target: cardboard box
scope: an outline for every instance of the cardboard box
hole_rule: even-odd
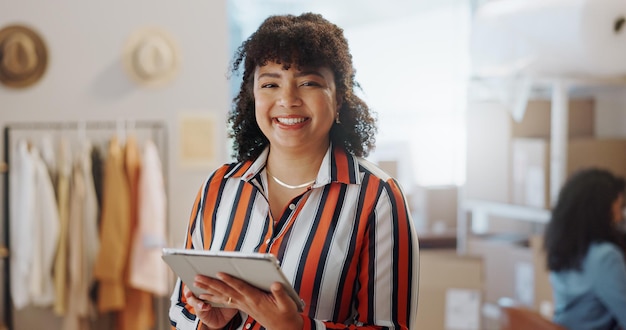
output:
[[[529,239],[530,247],[533,256],[534,272],[534,302],[532,306],[544,316],[550,319],[552,318],[554,301],[553,298],[553,293],[549,278],[549,271],[547,268],[547,259],[545,251],[543,249],[543,237],[540,235],[534,235]]]
[[[504,235],[490,235],[482,237],[473,237],[468,242],[468,254],[483,258],[485,270],[485,302],[497,304],[499,299],[504,297],[511,298],[518,302],[538,310],[547,303],[552,305],[552,292],[549,280],[548,272],[545,265],[545,255],[541,247],[542,237],[538,235],[525,238],[519,235]]]
[[[551,130],[551,102],[548,100],[529,100],[523,119],[519,122],[515,122],[511,117],[511,137],[550,138]],[[569,100],[568,107],[568,134],[569,138],[593,137],[595,130],[595,101],[592,99],[575,99]]]
[[[441,330],[448,329],[481,329],[481,315],[482,295],[484,279],[483,274],[483,263],[481,258],[457,255],[454,250],[421,250],[420,258],[419,302],[417,316],[417,329]]]
[[[452,231],[456,228],[457,224],[458,197],[459,191],[458,186],[416,186],[413,190],[408,199],[410,204],[413,220],[418,232],[441,234]]]
[[[516,204],[541,208],[550,208],[551,204],[550,193],[550,144],[548,139],[534,139],[521,138],[512,140],[511,201]],[[597,167],[603,168],[611,171],[617,175],[626,176],[626,139],[574,139],[567,142],[566,178],[573,173],[584,168]]]
[[[505,203],[510,203],[510,181],[509,177],[511,145],[510,141],[515,138],[525,137],[534,138],[548,138],[551,132],[550,128],[551,118],[551,102],[547,100],[530,100],[527,107],[524,117],[521,122],[515,122],[506,106],[495,102],[469,102],[467,109],[466,181],[464,188],[464,195],[470,199],[479,199]],[[593,137],[595,133],[595,103],[593,99],[573,99],[568,102],[569,108],[568,132],[570,138]]]

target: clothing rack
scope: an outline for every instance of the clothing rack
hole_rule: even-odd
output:
[[[110,133],[118,133],[123,141],[128,132],[136,132],[148,130],[151,138],[159,150],[166,189],[168,185],[167,174],[168,155],[167,150],[168,141],[166,123],[159,121],[118,119],[120,120],[90,121],[39,122],[19,122],[6,124],[4,128],[4,160],[0,161],[0,173],[4,180],[4,196],[3,200],[4,210],[2,229],[4,234],[0,243],[0,259],[3,265],[3,290],[2,301],[4,308],[4,328],[13,329],[14,324],[10,287],[10,263],[8,257],[10,252],[8,248],[10,243],[9,211],[9,176],[13,133],[30,131],[39,132],[65,132],[76,131],[78,138],[89,138],[89,133],[97,132]],[[160,305],[162,300],[160,298],[156,308],[157,329],[163,329],[162,322],[158,322],[162,316],[161,312],[164,307]],[[0,321],[0,330],[2,326]]]

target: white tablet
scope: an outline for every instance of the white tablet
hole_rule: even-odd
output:
[[[241,279],[262,290],[269,292],[271,284],[275,282],[280,282],[298,307],[299,312],[303,312],[304,304],[282,271],[277,260],[272,254],[200,250],[186,249],[164,248],[162,258],[196,296],[205,293],[204,289],[193,286],[195,275],[202,275],[215,278],[219,271]],[[210,303],[219,307],[228,307],[220,304]]]

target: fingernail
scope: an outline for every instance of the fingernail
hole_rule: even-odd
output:
[[[197,309],[201,310],[205,308],[204,307],[205,304],[201,302],[197,304]]]

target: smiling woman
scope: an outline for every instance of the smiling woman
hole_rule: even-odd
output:
[[[356,95],[352,58],[342,29],[317,14],[307,13],[299,16],[285,15],[269,17],[238,49],[233,62],[233,71],[243,68],[243,78],[229,118],[237,162],[224,165],[212,173],[200,189],[194,203],[186,237],[186,249],[272,253],[280,262],[281,268],[306,306],[301,313],[280,284],[275,282],[268,293],[227,274],[218,274],[214,277],[198,276],[194,284],[208,293],[195,296],[179,279],[173,293],[170,315],[172,325],[179,329],[355,329],[414,329],[417,304],[419,254],[417,238],[406,200],[397,181],[363,158],[374,146],[375,122],[366,103]],[[204,301],[226,305],[221,309]]]

